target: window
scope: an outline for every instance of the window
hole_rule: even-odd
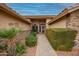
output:
[[[66,17],[66,27],[68,28],[70,25],[70,14],[67,14]]]
[[[37,32],[38,32],[38,27],[35,23],[32,27],[32,31]]]

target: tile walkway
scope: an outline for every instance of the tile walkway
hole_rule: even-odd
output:
[[[48,40],[44,34],[38,34],[37,36],[38,40],[37,38],[38,41],[36,53],[36,56],[56,56],[57,55],[53,48],[51,46],[49,42],[48,41]]]

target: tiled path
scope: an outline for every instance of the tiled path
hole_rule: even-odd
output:
[[[43,34],[38,34],[37,36],[38,40],[37,38],[38,41],[36,53],[36,56],[56,56],[57,55],[53,48],[52,48],[45,35]]]

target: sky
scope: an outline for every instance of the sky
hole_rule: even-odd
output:
[[[36,15],[56,15],[60,13],[60,12],[66,8],[67,8],[73,4],[67,3],[8,3],[7,5],[21,15],[29,15],[27,16]]]

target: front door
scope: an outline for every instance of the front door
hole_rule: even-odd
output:
[[[39,24],[39,31],[40,33],[44,33],[45,31],[45,24]]]

